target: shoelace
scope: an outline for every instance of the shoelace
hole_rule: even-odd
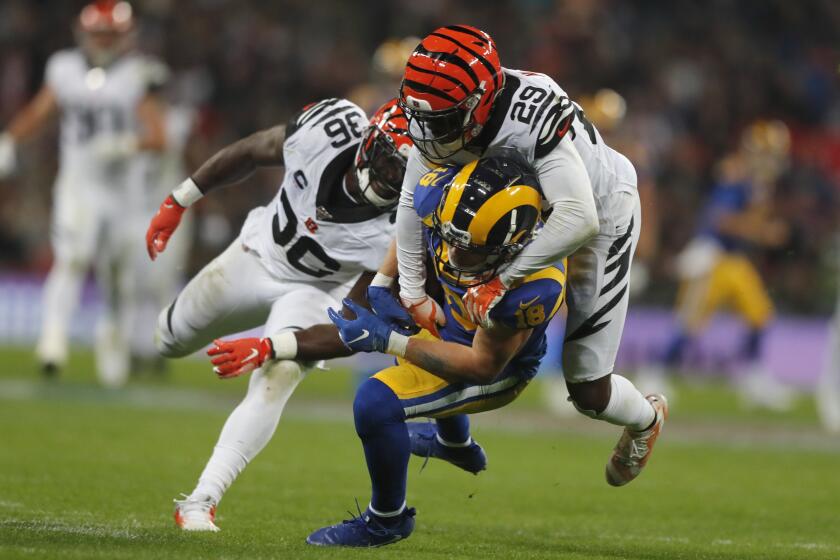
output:
[[[647,438],[640,440],[631,440],[631,448],[629,456],[630,460],[640,460],[645,457],[648,452],[648,447]]]
[[[354,514],[349,510],[346,511],[352,518],[348,520],[343,520],[342,524],[350,524],[359,523],[363,524],[368,532],[374,536],[383,537],[388,535],[387,529],[376,521],[375,519],[366,520],[363,513],[360,508],[358,501],[355,497],[354,499],[358,514],[359,515]]]
[[[419,472],[423,472],[428,463],[431,456],[432,450],[432,445],[427,445],[427,452]],[[417,437],[424,440],[432,440],[436,438],[436,431],[434,431],[431,436],[425,434],[421,434]],[[433,424],[431,420],[428,420],[428,426]]]
[[[182,493],[180,495],[183,499],[173,499],[173,501],[177,506],[182,507],[180,506],[194,505],[199,506],[200,509],[205,512],[209,512],[212,508],[214,504],[208,501],[202,501],[190,499],[189,495]]]

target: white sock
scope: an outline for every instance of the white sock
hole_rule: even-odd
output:
[[[190,497],[199,500],[209,500],[217,504],[225,492],[246,466],[265,446],[274,434],[286,402],[305,375],[297,362],[284,360],[271,363],[263,368],[252,372],[247,395],[227,419],[213,453],[200,477],[197,485]]]
[[[635,431],[640,431],[645,429],[653,423],[656,413],[653,407],[628,379],[616,374],[611,374],[611,395],[610,400],[605,410],[598,414],[597,418],[616,425],[625,426]]]
[[[400,508],[394,511],[390,512],[381,512],[373,508],[372,504],[369,503],[368,509],[375,515],[382,518],[389,518],[396,517],[402,514],[406,507],[406,502],[404,501]]]
[[[68,325],[72,315],[78,303],[83,281],[87,271],[85,267],[66,262],[56,261],[49,273],[44,288],[42,305],[43,309],[41,332],[36,352],[41,360],[47,362],[55,362],[61,364],[66,360],[67,350]]]
[[[463,442],[450,442],[442,438],[439,433],[435,435],[437,440],[441,445],[448,447],[457,448],[462,448],[469,447],[473,441],[470,435],[467,440]]]

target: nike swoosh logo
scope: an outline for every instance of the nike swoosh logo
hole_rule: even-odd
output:
[[[363,329],[361,335],[354,339],[346,342],[348,345],[362,340],[368,337],[370,333],[369,334],[369,330]]]
[[[525,302],[521,302],[519,303],[519,307],[520,309],[524,309],[530,306],[537,301],[540,297],[541,296],[537,296],[532,299],[532,300]]]
[[[252,349],[251,353],[244,361],[243,359],[243,363],[246,363],[257,357],[259,355],[259,351],[256,349]]]

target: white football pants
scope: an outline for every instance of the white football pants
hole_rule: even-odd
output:
[[[44,286],[42,326],[36,353],[41,362],[61,365],[67,360],[69,323],[78,304],[83,283],[89,269],[93,266],[99,289],[105,303],[105,312],[98,322],[96,336],[97,371],[104,384],[119,385],[126,380],[128,373],[127,331],[132,322],[129,306],[123,304],[131,298],[134,287],[133,261],[135,243],[131,240],[144,234],[125,220],[125,210],[131,203],[127,190],[117,185],[99,185],[72,170],[61,170],[55,185],[51,235],[54,255],[54,262]]]
[[[264,334],[272,334],[289,329],[302,329],[329,321],[326,312],[327,307],[339,308],[341,298],[345,297],[351,286],[299,279],[283,280],[272,276],[262,264],[258,255],[246,247],[237,239],[188,283],[173,303],[160,314],[156,339],[160,354],[169,357],[185,356],[209,344],[213,339],[264,324]],[[274,434],[286,402],[305,375],[305,368],[296,361],[271,361],[251,373],[247,394],[226,421],[212,455],[200,477],[197,487],[192,493],[193,498],[218,503],[227,489],[250,461],[264,448]]]

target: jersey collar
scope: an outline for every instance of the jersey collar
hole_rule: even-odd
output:
[[[480,133],[466,148],[480,156],[485,151],[492,141],[498,134],[508,113],[511,102],[515,93],[518,89],[520,85],[520,81],[517,77],[503,69],[505,76],[505,86],[494,101],[492,110],[489,119]]]
[[[346,199],[343,185],[344,175],[353,163],[358,144],[354,144],[337,155],[326,167],[321,177],[316,198],[316,215],[318,219],[338,223],[358,223],[370,220],[382,214],[378,209],[370,205],[359,203],[345,205],[336,203],[341,199]]]

